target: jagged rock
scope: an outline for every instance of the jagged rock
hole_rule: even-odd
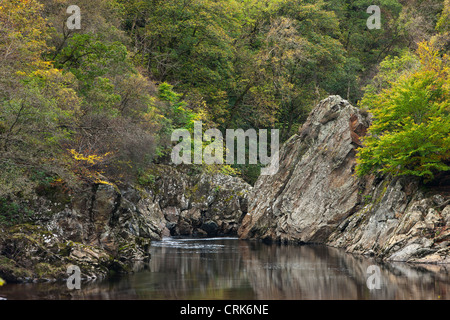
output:
[[[193,232],[193,227],[187,221],[183,220],[179,221],[178,222],[173,233],[174,235],[187,236],[191,236]]]
[[[154,202],[159,204],[166,221],[166,228],[161,232],[175,236],[194,236],[237,235],[237,229],[248,209],[248,193],[251,189],[251,186],[239,178],[229,176],[222,174],[202,174],[190,176],[180,171],[175,171],[173,167],[160,165],[155,173],[158,177],[151,188],[158,191],[155,196]]]
[[[156,183],[140,188],[130,186],[120,189],[110,184],[88,185],[86,189],[72,195],[63,208],[43,198],[36,199],[36,212],[33,217],[33,224],[18,226],[2,231],[0,238],[0,275],[9,281],[32,281],[36,279],[61,279],[69,277],[66,271],[68,265],[73,264],[79,266],[82,272],[82,277],[89,279],[106,277],[111,272],[127,272],[133,269],[135,261],[147,261],[150,257],[150,244],[152,240],[159,240],[164,236],[172,235],[181,236],[196,236],[235,235],[240,222],[247,209],[247,191],[252,188],[242,180],[220,174],[189,176],[169,166],[160,165],[155,168]]]
[[[446,194],[426,194],[421,190],[417,179],[405,177],[399,178],[370,176],[362,178],[354,177],[354,172],[356,148],[361,146],[361,138],[365,135],[370,124],[370,115],[352,106],[345,100],[337,96],[332,96],[320,102],[310,115],[298,134],[292,137],[281,147],[279,172],[272,176],[261,176],[257,181],[249,197],[249,212],[245,217],[238,232],[241,239],[258,239],[283,242],[312,243],[316,242],[344,248],[349,252],[377,256],[386,260],[397,261],[447,263],[449,259],[448,253],[450,208],[446,205],[449,200]]]
[[[450,205],[449,205],[445,207],[442,212],[442,216],[444,220],[446,225],[450,227]]]
[[[336,95],[321,102],[312,112],[300,131],[299,135],[295,135],[284,144],[280,151],[280,167],[278,172],[271,176],[263,176],[259,178],[250,197],[249,213],[245,218],[239,231],[240,237],[246,239],[263,238],[281,241],[308,242],[324,242],[332,231],[349,215],[360,200],[360,182],[353,175],[355,149],[358,141],[359,134],[363,134],[369,125],[369,119],[346,101]]]
[[[440,227],[444,225],[443,220],[439,213],[433,208],[429,208],[428,212],[424,220],[428,228],[433,229]]]

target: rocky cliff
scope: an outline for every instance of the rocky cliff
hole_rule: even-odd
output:
[[[49,197],[41,196],[34,200],[34,210],[27,223],[6,227],[0,227],[0,276],[8,282],[64,279],[69,276],[66,272],[69,265],[80,266],[83,279],[102,278],[113,272],[127,273],[133,270],[137,265],[150,259],[149,249],[152,240],[159,240],[163,235],[201,236],[235,235],[243,217],[247,212],[247,194],[251,187],[241,179],[219,174],[200,174],[190,176],[170,166],[158,165],[152,169],[152,180],[143,186],[131,186],[119,188],[106,184],[87,185],[85,190],[80,190],[70,195],[59,194],[53,190]]]
[[[359,178],[354,175],[356,149],[361,145],[361,137],[365,135],[370,123],[370,115],[351,105],[339,96],[332,96],[318,103],[297,135],[290,138],[280,149],[280,169],[274,176],[261,176],[256,183],[249,197],[249,212],[244,218],[238,233],[241,239],[261,239],[269,241],[304,243],[322,243],[346,249],[350,252],[373,255],[393,261],[449,263],[450,217],[449,195],[443,190],[436,191],[424,189],[414,178],[370,177]]]
[[[248,194],[252,187],[241,179],[222,174],[202,174],[190,176],[171,166],[156,166],[153,173],[158,179],[146,188],[152,195],[152,203],[156,203],[162,213],[164,224],[160,235],[204,237],[231,235],[235,236],[243,218],[248,213]]]

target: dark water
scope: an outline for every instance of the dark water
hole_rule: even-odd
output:
[[[341,250],[322,246],[291,246],[267,245],[257,242],[247,242],[229,238],[199,239],[173,239],[169,238],[159,242],[153,242],[151,262],[147,265],[136,265],[136,273],[111,279],[106,281],[83,282],[80,290],[68,290],[65,282],[30,284],[8,284],[0,288],[0,297],[11,299],[158,299],[227,299],[240,300],[263,299],[267,300],[316,299],[450,299],[450,266],[394,264],[381,264],[371,259],[347,254]],[[380,289],[368,289],[367,280],[372,274],[367,272],[370,265],[380,266]]]

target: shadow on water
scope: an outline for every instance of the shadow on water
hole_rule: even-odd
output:
[[[191,239],[178,239],[168,238],[161,241],[154,241],[152,247],[152,259],[148,265],[136,264],[136,273],[89,283],[83,282],[81,290],[68,290],[65,282],[30,284],[8,284],[0,288],[0,296],[9,299],[134,299],[210,299],[252,300],[257,299],[273,300],[320,299],[353,299],[401,299],[450,299],[450,266],[426,265],[412,265],[401,263],[381,263],[369,258],[349,254],[339,249],[316,245],[297,246],[269,245],[258,242],[239,241],[233,238]],[[367,280],[373,274],[367,270],[370,265],[377,265],[380,271],[379,282],[379,289],[368,289]]]

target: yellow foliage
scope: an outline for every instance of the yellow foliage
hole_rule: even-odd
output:
[[[104,160],[104,158],[110,154],[110,152],[107,153],[103,155],[94,155],[96,154],[86,156],[82,154],[77,152],[73,149],[72,149],[70,150],[69,150],[75,160],[80,161],[84,161],[91,165],[93,165]]]
[[[112,183],[108,181],[103,180],[99,178],[97,178],[94,182],[98,184],[101,184],[110,185],[114,187],[115,187],[115,184]]]

